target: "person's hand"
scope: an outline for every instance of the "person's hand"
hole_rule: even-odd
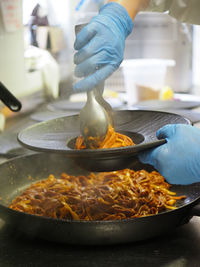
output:
[[[74,63],[77,65],[75,69],[75,75],[80,78],[85,77],[85,78],[74,85],[74,91],[78,92],[91,90],[97,86],[101,82],[102,82],[112,74],[120,65],[123,59],[126,37],[131,33],[133,26],[132,21],[124,7],[116,3],[109,3],[101,8],[99,14],[91,20],[89,24],[83,28],[77,36],[74,46],[75,50],[78,50],[74,57]]]
[[[154,167],[160,174],[164,176],[167,181],[172,184],[190,184],[196,182],[200,182],[200,130],[190,125],[176,124],[166,125],[156,132],[159,139],[164,138],[166,139],[167,143],[150,150],[143,152],[139,153],[139,158],[142,163],[146,163],[154,166]]]

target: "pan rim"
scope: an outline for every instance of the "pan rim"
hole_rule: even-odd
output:
[[[195,206],[195,203],[197,206],[199,202],[200,204],[200,195],[199,197],[184,205],[172,210],[168,210],[161,212],[157,214],[144,216],[142,217],[131,218],[119,220],[74,220],[70,220],[60,219],[49,217],[36,215],[28,213],[15,210],[1,204],[0,203],[0,208],[7,209],[11,212],[18,213],[16,214],[21,215],[30,216],[34,218],[39,218],[43,220],[46,220],[59,223],[65,223],[70,224],[68,223],[79,224],[83,224],[87,223],[96,225],[97,224],[106,224],[117,223],[115,224],[130,223],[134,221],[145,220],[146,220],[150,218],[154,218],[156,217],[170,214],[175,213],[181,210],[181,209],[185,209],[188,206]],[[0,217],[1,219],[1,215],[0,213]]]
[[[108,148],[100,149],[84,149],[80,150],[76,149],[67,149],[69,148],[63,149],[58,150],[60,151],[55,151],[54,149],[44,148],[39,148],[25,144],[17,137],[18,142],[21,144],[25,147],[33,151],[38,152],[49,152],[57,154],[66,154],[71,156],[69,157],[84,157],[87,153],[87,157],[92,157],[96,154],[100,156],[103,154],[109,155],[113,156],[113,152],[116,156],[117,153],[122,153],[120,152],[126,153],[127,151],[127,154],[137,152],[144,149],[144,145],[148,148],[153,147],[151,146],[159,145],[165,143],[165,139],[158,139],[154,141],[148,142],[143,141],[142,143],[131,146],[122,147],[118,148],[112,148],[106,149]]]
[[[58,219],[50,217],[41,216],[15,210],[10,208],[6,205],[0,203],[0,208],[6,209],[12,212],[22,215],[30,216],[36,218],[45,219],[43,220],[48,220],[65,223],[77,223],[81,224],[86,223],[95,224],[104,223],[108,224],[109,223],[124,223],[141,220],[146,220],[146,218],[151,218],[166,215],[170,213],[175,213],[188,206],[193,206],[198,205],[199,202],[200,204],[200,192],[199,190],[199,195],[197,196],[192,200],[180,206],[173,210],[166,210],[161,212],[157,214],[140,217],[123,219],[121,220],[93,220],[89,221],[83,220],[72,220]],[[32,153],[25,155],[20,155],[11,159],[9,159],[2,163],[0,163],[0,167],[1,166],[5,164],[11,164],[17,160],[18,159],[29,158],[36,155],[45,154],[45,153],[32,152]],[[196,183],[195,183],[188,185],[184,185],[174,184],[170,186],[174,187],[173,186],[185,187],[192,186],[196,184],[200,187],[200,182]],[[1,217],[1,212],[0,214],[0,219]],[[186,198],[187,200],[187,196],[186,194]]]

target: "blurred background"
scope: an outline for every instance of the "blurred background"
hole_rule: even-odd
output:
[[[12,112],[0,101],[0,154],[9,157],[30,152],[21,147],[17,140],[17,133],[31,124],[63,116],[78,114],[81,108],[85,105],[86,93],[74,94],[72,88],[75,81],[74,72],[73,56],[75,52],[73,46],[75,38],[74,25],[89,22],[91,18],[97,14],[100,7],[104,4],[104,0],[75,0],[71,1],[61,0],[0,0],[0,7],[0,80],[22,103],[22,108],[20,112]],[[200,27],[182,23],[171,17],[166,13],[141,13],[135,18],[133,31],[126,41],[124,60],[118,70],[105,82],[104,97],[114,110],[148,109],[175,113],[188,118],[194,124],[200,128]]]
[[[45,101],[51,101],[59,98],[74,101],[84,101],[85,94],[73,95],[72,86],[75,79],[73,61],[74,25],[89,22],[92,16],[96,15],[100,7],[104,4],[104,0],[77,0],[71,1],[59,0],[55,1],[51,0],[2,0],[0,16],[0,60],[1,64],[0,73],[1,80],[19,99],[41,91]],[[131,106],[140,101],[156,99],[163,100],[173,99],[183,95],[184,100],[187,94],[189,100],[200,94],[200,27],[182,23],[164,13],[141,13],[137,14],[132,34],[127,38],[125,53],[125,59],[119,68],[106,82],[104,95],[117,106],[122,102]]]

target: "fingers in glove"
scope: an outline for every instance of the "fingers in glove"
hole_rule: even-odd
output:
[[[83,28],[77,36],[74,44],[74,48],[75,50],[79,50],[83,47],[96,35],[97,31],[92,23],[88,25]]]
[[[100,53],[102,49],[103,45],[103,43],[98,40],[96,39],[98,38],[93,38],[93,39],[88,42],[90,43],[88,43],[74,55],[74,63],[77,65],[83,62],[94,55]]]
[[[139,160],[143,163],[145,164],[149,164],[152,165],[152,160],[153,162],[152,155],[153,149],[150,149],[143,152],[140,152],[138,155]]]
[[[89,91],[95,88],[98,84],[102,82],[107,78],[115,71],[116,67],[117,66],[110,65],[106,65],[91,75],[90,75],[84,79],[78,82],[74,85],[74,91],[79,92]]]
[[[93,56],[81,63],[75,67],[75,76],[80,78],[88,76],[96,72],[103,67],[107,65],[111,61],[107,59],[109,58],[108,57],[105,51],[101,51],[101,52]]]
[[[153,166],[154,166],[155,169],[160,170],[160,163],[159,161],[160,157],[160,153],[165,153],[166,148],[167,150],[166,144],[163,144],[158,147],[146,150],[147,151],[141,152],[139,153],[138,157],[141,162],[145,164],[149,164]]]
[[[164,138],[168,138],[172,136],[176,133],[176,129],[177,125],[175,124],[168,124],[170,125],[166,125],[159,129],[156,133],[157,138],[161,139]]]

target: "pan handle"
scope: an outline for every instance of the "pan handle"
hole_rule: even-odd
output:
[[[20,101],[6,88],[2,82],[0,82],[0,98],[2,101],[11,111],[16,112],[20,110],[22,106]]]

